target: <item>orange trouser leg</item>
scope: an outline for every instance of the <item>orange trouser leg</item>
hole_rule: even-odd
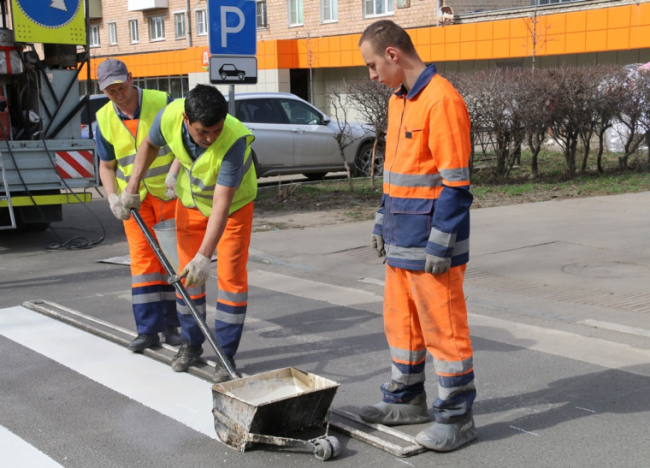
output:
[[[179,273],[194,258],[200,247],[206,230],[208,219],[195,208],[186,208],[179,202],[176,209],[176,221],[177,249],[179,261]],[[195,321],[188,306],[180,296],[176,293],[176,305],[184,339],[194,346],[202,344],[206,339]],[[205,285],[186,288],[189,295],[198,313],[205,319],[206,313],[206,302]]]
[[[473,370],[473,354],[469,332],[463,286],[466,265],[461,265],[442,275],[432,275],[422,271],[414,271],[387,266],[384,306],[385,329],[392,360],[392,371],[391,382],[382,386],[385,402],[407,402],[424,391],[426,350],[433,356],[435,369],[438,377],[438,397],[433,405],[436,420],[449,421],[463,416],[470,411],[476,395]]]
[[[215,333],[217,341],[227,356],[235,356],[240,341],[247,309],[248,282],[247,275],[248,250],[251,236],[253,212],[253,203],[251,202],[229,216],[226,227],[217,247],[217,272],[219,289],[216,308]],[[185,208],[179,202],[176,215],[179,263],[181,269],[194,258],[202,242],[208,219],[197,210]],[[205,338],[193,318],[189,308],[177,294],[177,306],[184,336],[193,345],[201,344]],[[205,317],[206,304],[205,285],[199,287],[189,288],[188,292],[200,314]]]
[[[131,261],[132,291],[132,306],[138,333],[156,333],[164,331],[166,327],[179,327],[176,311],[174,287],[166,282],[167,274],[155,254],[135,220],[131,217],[123,223],[128,242]],[[152,227],[160,221],[174,218],[176,201],[163,201],[149,194],[141,204],[139,214],[148,228],[153,233]]]
[[[217,247],[217,258],[218,294],[216,306],[215,334],[226,355],[232,356],[236,354],[242,335],[247,310],[248,288],[247,266],[254,208],[251,202],[230,215],[225,231]]]

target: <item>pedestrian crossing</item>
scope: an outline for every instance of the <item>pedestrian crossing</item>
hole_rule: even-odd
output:
[[[172,372],[169,366],[142,355],[128,352],[122,346],[103,339],[21,306],[0,309],[0,336],[43,357],[79,374],[80,385],[88,388],[87,392],[104,394],[107,390],[116,391],[118,404],[114,409],[116,415],[131,410],[134,403],[140,405],[181,424],[192,433],[198,433],[210,439],[224,451],[229,450],[218,441],[213,426],[211,384],[190,374]],[[0,415],[0,464],[3,468],[46,467],[62,466],[2,425],[4,418]],[[100,414],[85,406],[82,398],[77,405],[79,413],[87,414],[88,420],[101,427]],[[34,395],[28,396],[37,400],[37,404],[49,404],[36,396],[45,390],[33,388]],[[16,396],[0,395],[0,403],[4,397],[11,398]],[[54,400],[61,399],[55,395],[50,395]],[[52,364],[46,364],[42,367],[51,368]],[[110,420],[107,424],[120,424]],[[45,434],[45,441],[50,436]],[[137,410],[144,414],[148,412]]]
[[[116,393],[116,398],[125,399],[152,412],[159,419],[163,417],[178,424],[198,446],[208,447],[202,440],[209,440],[211,449],[224,459],[236,461],[238,454],[218,441],[213,425],[211,383],[189,374],[172,372],[168,365],[139,354],[127,353],[123,346],[113,343],[21,306],[0,309],[0,347],[7,340],[63,367],[102,388]],[[470,319],[472,335],[480,338],[614,369],[636,369],[629,372],[646,375],[650,373],[650,352],[619,343],[533,325],[513,322],[472,312]],[[363,309],[375,313],[380,310],[381,296],[365,291],[260,270],[250,271],[249,280],[252,287],[353,309]],[[15,433],[5,422],[0,411],[0,467],[55,467],[68,465],[48,456],[39,444],[33,444]],[[274,333],[278,325],[270,321],[257,327],[257,333]],[[325,341],[326,337],[314,334],[314,338]],[[259,318],[251,317],[251,322],[264,322]],[[3,405],[3,392],[0,392],[0,409]],[[153,462],[140,465],[154,466]],[[93,466],[89,461],[85,466]],[[77,460],[73,465],[80,466]]]

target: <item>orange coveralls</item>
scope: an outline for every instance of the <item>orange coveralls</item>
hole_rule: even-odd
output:
[[[385,403],[407,402],[424,391],[426,350],[434,357],[434,365],[438,380],[438,397],[433,404],[436,421],[449,423],[461,419],[471,410],[476,394],[474,385],[473,358],[463,287],[464,275],[469,255],[469,208],[473,199],[469,189],[470,121],[466,106],[462,98],[448,81],[436,74],[435,66],[429,65],[408,93],[403,87],[392,96],[389,104],[382,204],[376,215],[374,233],[384,237],[387,263],[384,304],[385,331],[392,359],[391,381],[381,386]],[[424,271],[426,254],[452,259],[451,268],[446,274],[433,275]]]

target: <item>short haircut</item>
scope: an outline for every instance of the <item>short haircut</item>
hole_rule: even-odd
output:
[[[383,55],[387,47],[395,47],[408,55],[412,55],[416,54],[415,48],[409,35],[402,27],[389,20],[379,20],[368,26],[362,34],[358,45],[360,46],[363,42],[368,41],[376,54]]]
[[[193,89],[189,91],[185,98],[184,109],[190,124],[198,120],[204,127],[211,127],[224,120],[228,112],[228,105],[222,93],[216,88],[212,86],[198,84]]]

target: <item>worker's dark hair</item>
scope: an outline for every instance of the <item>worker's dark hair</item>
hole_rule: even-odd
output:
[[[379,55],[383,55],[387,47],[393,47],[397,48],[408,55],[412,55],[416,53],[415,48],[409,35],[402,27],[389,20],[379,20],[368,26],[362,34],[358,45],[360,46],[363,42],[368,41],[371,45],[375,53]]]
[[[184,109],[190,124],[198,120],[204,127],[211,127],[224,120],[228,112],[228,104],[221,92],[212,86],[198,84],[193,89],[189,91],[185,98]]]

